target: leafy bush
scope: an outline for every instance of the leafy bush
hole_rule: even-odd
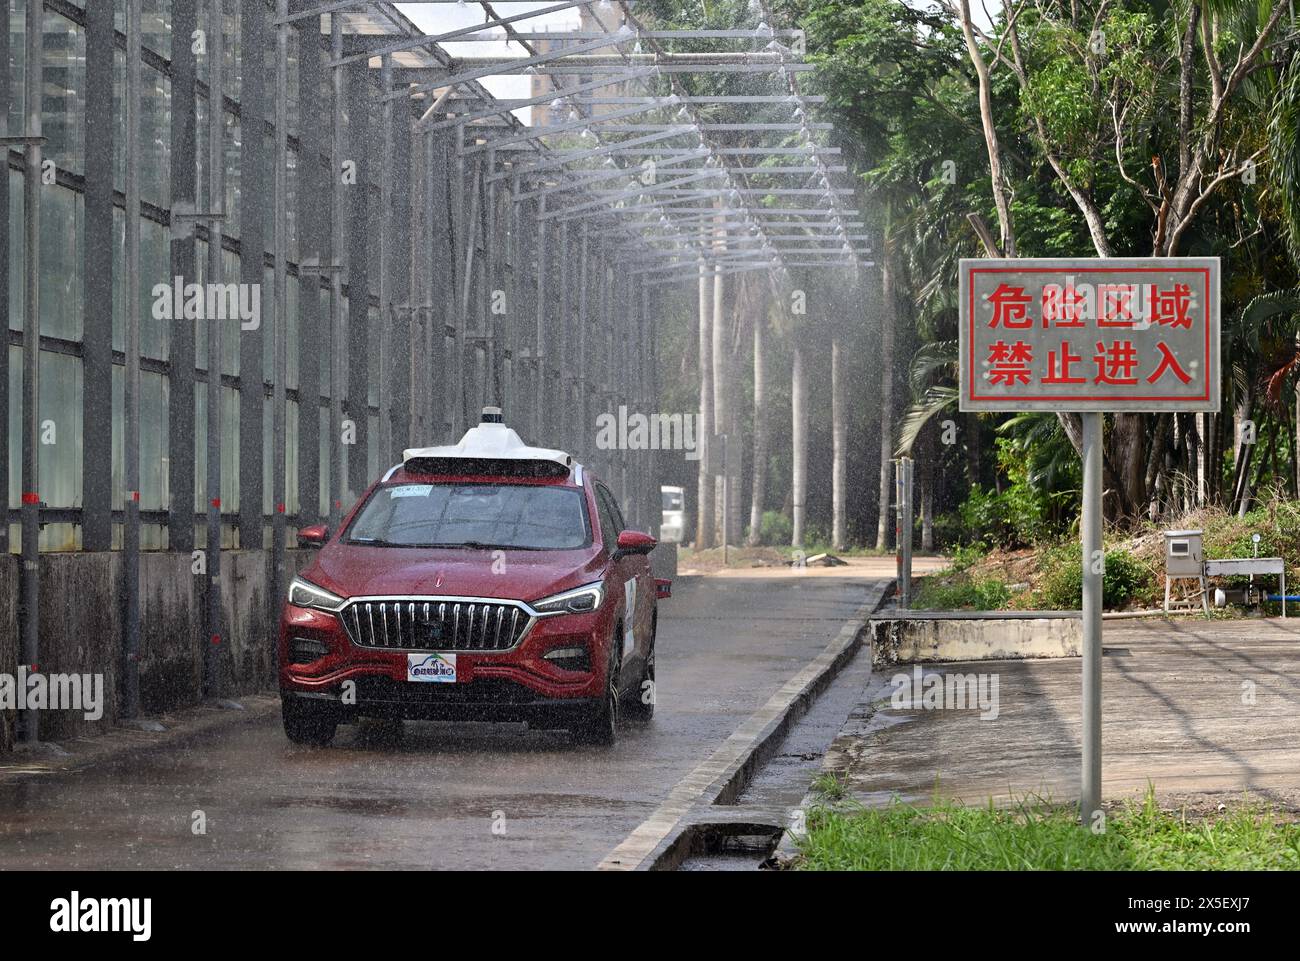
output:
[[[997,440],[999,467],[1008,479],[1008,484],[1000,491],[987,491],[979,487],[973,488],[967,499],[959,508],[959,515],[968,537],[986,542],[992,546],[1015,547],[1026,546],[1047,537],[1051,531],[1050,516],[1051,499],[1048,493],[1032,481],[1023,463],[1023,455],[1016,453],[1006,438]]]
[[[1036,467],[1033,452],[1025,449],[1024,438],[1001,437],[996,440],[998,472],[1007,479],[1000,491],[974,487],[956,512],[960,527],[958,538],[962,543],[981,542],[991,547],[1015,548],[1033,545],[1061,532],[1066,506],[1073,503],[1076,495],[1073,489],[1058,489],[1062,480],[1060,466]]]
[[[831,545],[831,532],[829,526],[811,520],[805,524],[804,539],[805,549],[811,554],[829,550]]]
[[[969,568],[980,560],[987,552],[984,544],[978,541],[968,545],[958,545],[951,553],[951,568],[953,572],[962,572]]]
[[[1139,599],[1147,582],[1148,573],[1144,564],[1127,551],[1120,548],[1106,552],[1103,579],[1103,606],[1115,609],[1122,607],[1134,600]]]
[[[1287,564],[1289,574],[1300,561],[1300,527],[1292,506],[1275,504],[1251,511],[1243,519],[1228,515],[1223,521],[1210,525],[1205,534],[1205,556],[1218,559],[1260,557],[1283,557]],[[1229,586],[1244,586],[1250,578],[1243,576],[1224,579]],[[1255,533],[1261,537],[1257,546],[1252,538]],[[1275,585],[1270,584],[1269,591],[1273,590]]]
[[[793,527],[791,519],[779,511],[765,511],[762,515],[760,526],[760,543],[769,546],[790,546],[793,534]]]
[[[1040,559],[1040,567],[1046,573],[1038,594],[1038,605],[1048,609],[1077,610],[1082,607],[1082,565],[1080,548],[1075,546],[1062,545],[1045,551]],[[1145,595],[1148,584],[1148,573],[1144,565],[1128,551],[1121,549],[1106,551],[1103,578],[1103,607],[1110,609],[1118,609]]]
[[[1022,485],[1012,485],[1001,492],[987,491],[980,487],[973,488],[968,497],[959,507],[959,516],[968,538],[991,546],[1016,547],[1028,545],[1046,532],[1043,507],[1040,497],[1029,487]]]
[[[1006,584],[995,578],[976,578],[962,577],[940,580],[930,577],[920,582],[920,590],[913,606],[919,609],[932,610],[957,610],[961,609],[986,610],[997,610],[1005,608],[1012,594]]]

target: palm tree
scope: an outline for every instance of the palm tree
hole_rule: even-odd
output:
[[[807,404],[807,390],[802,351],[799,341],[795,339],[793,347],[791,394],[792,420],[792,517],[793,523],[792,546],[800,549],[804,545],[807,480],[808,425]]]
[[[760,544],[763,509],[766,493],[768,458],[768,405],[766,375],[766,352],[765,341],[766,309],[755,314],[753,336],[753,436],[752,459],[752,488],[749,530],[747,542],[751,547]]]
[[[1225,333],[1224,343],[1225,353],[1224,367],[1230,369],[1240,399],[1240,422],[1251,419],[1257,399],[1262,395],[1267,405],[1281,417],[1285,412],[1283,390],[1300,391],[1300,288],[1292,290],[1271,292],[1253,298]],[[1254,444],[1246,444],[1239,435],[1233,494],[1237,512],[1244,515],[1250,504],[1249,473]],[[1300,470],[1300,456],[1296,456],[1296,466]]]
[[[1300,267],[1300,56],[1293,60],[1280,78],[1271,108],[1268,128],[1271,182],[1276,189],[1280,216],[1284,232],[1293,261]],[[1300,379],[1295,380],[1295,420],[1294,425],[1295,449],[1293,454],[1295,486],[1300,490]],[[1300,354],[1300,342],[1296,350]]]
[[[714,484],[711,459],[711,438],[714,432],[712,334],[712,275],[701,261],[699,277],[698,308],[699,391],[698,488],[695,547],[699,549],[712,547],[714,527]]]

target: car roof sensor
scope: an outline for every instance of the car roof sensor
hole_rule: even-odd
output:
[[[525,444],[514,430],[505,425],[500,407],[484,407],[480,424],[467,430],[457,445],[406,449],[402,459],[408,471],[436,475],[558,477],[568,476],[574,464],[573,457],[564,451],[532,447]]]

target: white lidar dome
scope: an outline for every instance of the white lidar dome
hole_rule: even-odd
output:
[[[446,463],[454,461],[474,462],[481,473],[495,473],[491,462],[506,462],[502,467],[513,465],[523,468],[528,461],[537,465],[537,469],[524,472],[542,474],[567,474],[574,464],[572,456],[564,451],[532,447],[525,444],[515,431],[503,423],[500,408],[488,407],[483,410],[483,421],[467,431],[456,445],[405,449],[402,460],[409,466],[432,473],[465,473],[469,463],[462,466]],[[542,465],[556,465],[549,469]]]

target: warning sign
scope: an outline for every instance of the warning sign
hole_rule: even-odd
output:
[[[1022,259],[1006,260],[962,259],[960,266],[960,409],[964,411],[1217,411],[1219,407],[1219,311],[1220,267],[1219,258],[1154,258],[1146,259]]]

